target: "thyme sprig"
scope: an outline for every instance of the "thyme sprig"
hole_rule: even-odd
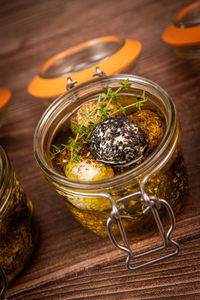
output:
[[[77,162],[80,160],[80,151],[84,148],[84,144],[89,144],[91,135],[93,130],[96,126],[98,124],[108,118],[118,113],[126,116],[126,109],[134,106],[140,109],[147,100],[145,96],[145,91],[143,91],[141,98],[138,102],[130,104],[124,107],[117,101],[117,109],[113,111],[109,107],[113,100],[119,99],[119,92],[126,90],[132,85],[126,80],[121,83],[119,88],[115,92],[110,88],[108,88],[106,93],[99,94],[97,101],[97,106],[90,111],[85,110],[81,115],[83,119],[82,123],[80,125],[73,123],[72,125],[76,133],[75,138],[70,137],[67,145],[63,144],[60,146],[64,147],[60,149],[58,146],[52,145],[53,150],[50,154],[52,160],[56,159],[59,154],[62,158],[58,161],[64,161],[69,160]]]

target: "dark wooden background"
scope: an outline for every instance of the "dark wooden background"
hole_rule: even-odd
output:
[[[0,130],[0,143],[7,152],[15,167],[19,178],[26,192],[34,204],[40,227],[40,239],[33,256],[26,268],[9,286],[7,294],[8,299],[200,299],[200,240],[199,161],[200,145],[199,141],[200,121],[200,66],[197,61],[179,59],[174,53],[161,39],[162,32],[179,10],[193,1],[165,0],[160,1],[148,0],[72,0],[45,0],[41,1],[29,0],[18,0],[12,1],[0,0],[0,87],[8,88],[13,92],[5,124]],[[41,174],[33,155],[33,136],[35,127],[45,107],[41,100],[35,98],[27,93],[27,86],[42,64],[53,55],[81,42],[106,35],[119,35],[126,38],[138,39],[142,43],[143,47],[138,66],[137,74],[148,78],[160,84],[173,98],[181,120],[183,133],[183,150],[189,177],[190,193],[183,212],[177,219],[177,226],[174,238],[180,242],[181,250],[180,254],[161,263],[133,272],[126,270],[124,264],[124,256],[110,244],[110,240],[104,240],[83,229],[72,217],[65,206],[63,199],[49,186]],[[153,235],[132,245],[137,252],[156,244],[160,239]]]

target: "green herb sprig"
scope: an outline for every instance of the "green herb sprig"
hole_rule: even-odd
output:
[[[119,92],[126,90],[132,85],[126,80],[121,83],[119,88],[115,92],[110,88],[108,88],[106,93],[99,94],[97,101],[97,106],[93,110],[89,111],[85,110],[81,115],[83,117],[83,121],[80,125],[76,124],[71,125],[74,127],[76,134],[75,138],[70,137],[68,145],[61,144],[62,148],[61,149],[54,145],[52,145],[53,150],[50,154],[52,160],[56,159],[58,155],[61,155],[61,158],[66,159],[63,153],[70,152],[70,156],[68,159],[77,163],[80,159],[80,153],[84,146],[84,144],[89,144],[91,135],[96,125],[108,118],[118,113],[126,116],[126,109],[134,106],[140,109],[147,100],[145,96],[145,91],[143,91],[141,98],[138,102],[130,104],[124,107],[117,101],[117,110],[112,111],[109,107],[113,100],[119,99]],[[97,120],[93,121],[94,117]],[[88,122],[87,126],[84,125]]]

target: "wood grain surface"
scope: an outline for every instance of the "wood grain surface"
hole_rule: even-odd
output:
[[[18,0],[12,1],[0,0],[0,87],[8,88],[13,92],[4,124],[0,129],[0,143],[6,151],[14,165],[21,183],[34,205],[40,227],[40,238],[35,251],[29,263],[22,273],[10,284],[7,293],[7,299],[156,299],[200,299],[200,203],[199,199],[200,163],[199,157],[200,149],[199,137],[200,127],[200,61],[180,59],[161,39],[161,34],[177,12],[192,1],[164,0],[160,1],[148,0],[72,0],[45,0],[41,1],[27,0]],[[180,243],[181,251],[177,256],[151,266],[133,272],[126,270],[124,263],[125,258],[121,252],[114,248],[108,239],[102,239],[83,229],[73,218],[66,208],[63,199],[46,183],[33,156],[33,137],[36,124],[46,107],[42,101],[31,96],[27,91],[28,84],[37,73],[41,65],[53,55],[79,43],[106,35],[119,35],[125,38],[138,39],[143,47],[137,70],[137,74],[148,78],[158,83],[170,94],[176,105],[181,121],[183,133],[182,146],[188,173],[190,189],[183,212],[177,219],[177,226],[173,238]],[[136,254],[159,243],[157,235],[153,234],[144,240],[132,241]]]

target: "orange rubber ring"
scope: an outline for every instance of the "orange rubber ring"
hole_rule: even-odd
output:
[[[10,90],[2,88],[0,88],[0,110],[4,108],[8,103],[9,102],[11,97],[11,93]]]
[[[170,26],[166,28],[162,35],[162,39],[168,44],[174,46],[185,46],[196,45],[200,44],[200,26],[194,27],[183,28],[179,28],[172,24]],[[177,22],[184,16],[193,9],[200,6],[200,1],[197,1],[192,4],[186,7],[179,12],[175,17],[175,21]]]

